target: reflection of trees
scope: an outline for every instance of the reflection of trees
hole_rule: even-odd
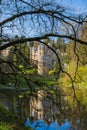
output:
[[[4,73],[0,67],[0,75],[2,78],[2,75],[8,77],[8,83],[12,82],[11,83],[16,87],[18,93],[18,88],[22,87],[22,85],[27,86],[32,96],[33,90],[34,92],[37,87],[43,86],[43,82],[39,80],[34,81],[36,80],[31,79],[31,73],[37,72],[32,70],[33,66],[28,62],[27,62],[28,56],[24,54],[28,54],[26,51],[21,49],[22,43],[37,41],[41,42],[41,44],[44,44],[49,48],[56,54],[58,61],[58,72],[56,73],[58,76],[57,78],[63,74],[67,75],[71,83],[71,88],[73,95],[75,102],[76,100],[77,106],[81,106],[81,104],[77,97],[74,82],[75,81],[79,63],[80,62],[79,52],[82,57],[80,51],[78,52],[77,44],[79,46],[86,46],[87,42],[84,38],[82,40],[80,37],[80,33],[77,31],[80,30],[83,23],[86,22],[86,17],[85,15],[81,15],[77,16],[70,14],[70,10],[66,9],[61,5],[54,3],[50,1],[44,1],[42,2],[38,0],[27,1],[21,0],[18,1],[2,0],[0,4],[1,6],[0,16],[1,16],[0,26],[1,30],[0,34],[0,50],[4,50],[9,47],[13,47],[14,48],[13,52],[15,56],[16,62],[13,62],[8,59],[6,60],[1,57],[0,58],[0,63],[2,67],[4,63],[7,66],[9,66],[12,72],[4,71]],[[46,41],[43,39],[50,39],[50,37],[54,37],[63,39],[65,42],[70,41],[68,42],[72,41],[73,46],[73,50],[76,60],[76,67],[75,72],[73,77],[68,73],[64,69],[61,63],[61,61],[60,57],[53,48],[49,47],[49,45],[42,41]],[[25,63],[26,60],[26,64],[18,65],[19,64],[23,62]],[[18,37],[16,39],[15,36],[17,33]],[[37,85],[34,88],[32,84]],[[27,70],[31,70],[33,72],[31,72]],[[17,64],[18,60],[20,62]],[[81,61],[84,62],[84,61],[85,60]],[[2,43],[4,42],[5,44]]]

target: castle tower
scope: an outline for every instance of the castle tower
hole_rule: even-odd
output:
[[[43,75],[41,74],[48,73],[48,71],[52,69],[54,64],[56,60],[56,56],[52,50],[51,50],[46,46],[40,43],[34,42],[33,46],[30,47],[30,58],[32,63],[37,65],[38,70],[38,74]],[[51,43],[48,43],[48,45],[52,47]]]
[[[46,46],[42,44],[39,44],[38,47],[38,73],[41,74],[48,73],[49,70],[53,69],[53,66],[56,61],[56,56],[52,50],[51,50]],[[48,44],[49,46],[53,46],[49,43]]]
[[[41,44],[39,44],[38,47],[38,72],[39,74],[43,74],[44,72],[44,65],[45,67],[44,60],[45,60],[44,57],[45,54],[43,53],[45,53],[44,48],[45,47]]]
[[[30,46],[29,50],[30,48],[30,59],[33,64],[37,64],[38,60],[38,43],[36,42],[34,42],[33,46]]]

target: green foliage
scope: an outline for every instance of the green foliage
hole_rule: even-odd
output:
[[[21,70],[25,67],[23,65],[19,65],[19,67]]]
[[[80,83],[82,85],[80,86],[84,86],[87,87],[86,83],[87,85],[87,66],[80,66],[78,69],[78,71],[76,77],[76,83]]]
[[[2,108],[4,107],[0,105],[0,121],[6,122],[4,121],[9,122],[11,122],[15,117],[12,113],[4,108]]]
[[[38,85],[43,86],[41,87],[46,86],[44,87],[53,85],[55,80],[54,81],[54,76],[49,75],[51,76],[45,75],[41,75],[43,76],[39,75],[35,76],[33,74],[32,78],[32,82],[36,83]]]
[[[22,43],[19,44],[14,47],[12,47],[10,51],[11,51],[12,54],[13,52],[13,60],[15,65],[17,66],[21,65],[20,64],[24,66],[24,67],[29,66],[29,45],[26,43],[20,44]],[[14,52],[15,52],[15,53],[14,54]]]
[[[87,64],[87,46],[85,45],[81,45],[77,44],[79,45],[76,47],[78,47],[77,52],[80,58],[80,60],[84,66],[85,65]]]
[[[47,73],[50,75],[54,74],[56,72],[53,70],[51,70]]]
[[[43,41],[47,44],[52,42],[49,38],[47,39],[46,39]]]
[[[19,129],[24,130],[33,130],[31,128],[27,127],[26,127],[22,124],[20,122],[14,123],[16,122],[10,123],[8,123],[0,122],[0,130],[21,130]]]
[[[76,77],[75,80],[73,80],[74,82],[73,81],[75,91],[76,97],[78,100],[79,102],[80,100],[80,105],[79,107],[81,107],[81,112],[83,107],[85,107],[86,111],[87,111],[87,79],[86,81],[87,77],[87,66],[78,66],[78,69],[76,73]],[[70,108],[71,110],[73,106],[74,103],[74,105],[73,112],[74,110],[74,109],[78,109],[79,112],[79,110],[78,106],[76,100],[77,99],[73,99],[74,90],[73,90],[71,86],[72,86],[72,82],[68,75],[64,74],[60,79],[59,82],[64,94],[68,96],[66,96],[67,100],[65,101],[67,101]],[[75,62],[71,62],[67,68],[66,68],[68,73],[69,73],[72,78],[73,79],[74,79],[75,72],[76,70],[76,66]],[[83,113],[79,113],[81,114]]]
[[[29,128],[25,127],[24,122],[24,120],[19,119],[21,120],[16,119],[15,115],[14,115],[9,111],[4,108],[2,108],[4,107],[0,105],[0,130],[21,130],[19,129],[24,130],[31,130],[31,128],[27,127]]]
[[[34,68],[30,70],[28,69],[24,70],[24,74],[33,74],[37,72],[38,71]]]
[[[0,130],[11,130],[9,127],[9,125],[5,123],[0,122]]]

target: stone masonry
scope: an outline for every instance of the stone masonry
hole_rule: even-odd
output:
[[[34,42],[34,45],[32,46],[30,46],[30,58],[33,63],[37,65],[39,75],[40,74],[41,74],[49,72],[49,70],[51,70],[53,68],[54,64],[56,61],[56,56],[52,50],[51,50],[46,46],[40,43]],[[52,44],[48,43],[49,46],[52,46],[50,45]]]

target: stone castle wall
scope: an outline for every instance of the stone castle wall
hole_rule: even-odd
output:
[[[51,50],[46,46],[40,43],[35,43],[37,44],[33,43],[35,44],[31,47],[30,48],[30,58],[34,64],[37,64],[38,69],[38,73],[41,74],[46,73],[53,68],[54,64],[56,61],[56,57],[53,51]],[[50,46],[51,46],[50,42],[49,45]]]

